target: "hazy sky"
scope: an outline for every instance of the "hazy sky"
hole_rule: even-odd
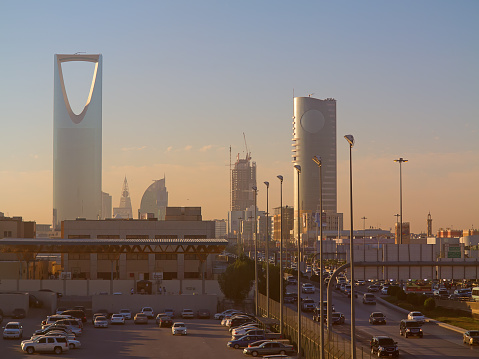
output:
[[[434,232],[440,227],[466,229],[479,226],[479,1],[159,1],[3,1],[0,5],[1,72],[0,99],[0,212],[40,223],[52,223],[53,72],[54,53],[103,53],[103,190],[113,195],[113,206],[118,206],[124,175],[128,178],[134,214],[138,209],[143,192],[153,180],[166,176],[170,206],[202,206],[203,219],[226,218],[229,207],[229,145],[234,157],[245,154],[243,132],[257,166],[260,210],[266,207],[264,180],[270,182],[270,207],[279,206],[279,182],[275,175],[284,174],[284,204],[293,205],[293,169],[291,161],[293,95],[337,99],[338,210],[345,213],[345,223],[349,223],[349,155],[345,134],[353,134],[356,140],[353,155],[355,229],[363,229],[362,217],[367,217],[366,226],[393,228],[399,208],[399,165],[392,161],[402,156],[410,161],[403,165],[403,220],[411,222],[411,232],[425,232],[427,214],[431,211]],[[67,91],[75,109],[84,106],[92,73],[90,67],[77,63],[66,66]]]

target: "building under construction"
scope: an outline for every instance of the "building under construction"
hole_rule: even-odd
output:
[[[240,159],[238,154],[234,167],[231,172],[231,189],[232,193],[231,200],[231,211],[243,211],[252,206],[254,206],[254,192],[252,187],[256,185],[256,163],[251,161],[250,153],[247,151],[245,159]]]

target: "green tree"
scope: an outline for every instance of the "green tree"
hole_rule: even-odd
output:
[[[269,263],[269,294],[270,298],[278,302],[280,301],[280,281],[279,283],[280,275],[280,267]],[[265,269],[266,263],[259,273],[258,287],[260,294],[266,295],[266,267]],[[283,295],[286,290],[286,282],[283,278]]]
[[[252,286],[254,279],[254,262],[244,255],[242,255],[236,259],[236,261],[228,266],[225,272],[219,276],[218,281],[221,290],[227,299],[233,300],[236,304],[240,304],[247,296]]]
[[[431,311],[435,309],[436,305],[434,298],[429,298],[425,300],[424,304],[424,308],[429,311]]]

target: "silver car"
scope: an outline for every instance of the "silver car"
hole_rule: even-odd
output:
[[[8,322],[5,327],[3,327],[4,331],[3,332],[3,339],[12,338],[18,339],[22,338],[23,332],[23,328],[20,322]]]

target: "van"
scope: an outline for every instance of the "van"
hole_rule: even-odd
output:
[[[376,305],[376,299],[374,295],[375,294],[369,293],[365,293],[363,296],[363,304],[367,304]]]

